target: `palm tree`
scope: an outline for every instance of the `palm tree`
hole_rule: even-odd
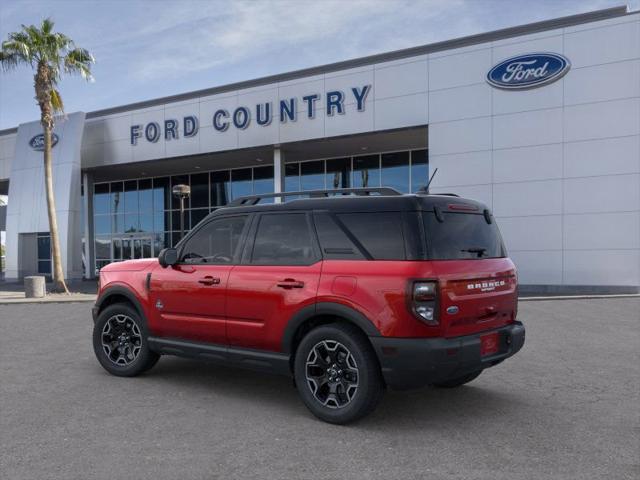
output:
[[[90,67],[94,62],[94,58],[86,49],[78,48],[70,38],[61,33],[53,32],[54,22],[48,18],[42,21],[40,27],[23,25],[19,32],[10,33],[7,40],[2,43],[0,53],[0,62],[4,70],[10,70],[22,65],[30,66],[35,72],[34,78],[35,98],[40,108],[41,116],[40,120],[44,131],[44,165],[48,215],[52,248],[53,272],[53,291],[68,293],[62,268],[52,177],[52,134],[56,113],[63,113],[63,103],[57,87],[63,74],[78,74],[87,80],[92,80]]]

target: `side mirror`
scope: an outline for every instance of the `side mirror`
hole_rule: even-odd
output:
[[[158,258],[160,265],[164,268],[177,264],[178,260],[178,254],[176,249],[172,248],[165,248],[160,251]]]

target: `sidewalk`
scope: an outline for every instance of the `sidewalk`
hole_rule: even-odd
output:
[[[25,298],[23,283],[12,283],[0,282],[0,305],[7,304],[32,303],[53,303],[76,302],[94,302],[96,298],[97,286],[97,282],[91,281],[77,281],[68,283],[70,294],[48,293],[44,298]],[[49,291],[51,284],[47,283],[47,291]]]

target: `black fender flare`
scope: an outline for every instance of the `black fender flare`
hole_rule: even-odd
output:
[[[116,286],[107,287],[96,301],[93,309],[94,313],[94,323],[96,320],[98,315],[102,308],[102,306],[107,299],[116,295],[124,296],[133,305],[137,312],[143,319],[146,318],[144,311],[140,302],[134,293],[129,289],[123,286],[115,285]]]
[[[340,317],[360,328],[368,336],[381,336],[381,332],[376,327],[368,318],[358,311],[352,308],[342,304],[330,302],[319,302],[302,308],[295,313],[290,319],[284,331],[282,339],[282,353],[292,354],[292,346],[295,335],[301,325],[312,317],[324,315]]]

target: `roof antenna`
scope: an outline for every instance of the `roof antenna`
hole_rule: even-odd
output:
[[[417,193],[428,194],[429,194],[429,188],[438,170],[436,167],[428,182],[426,186],[421,188]]]

